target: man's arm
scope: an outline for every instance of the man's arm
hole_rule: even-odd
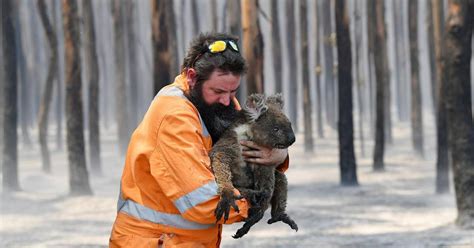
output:
[[[210,169],[210,160],[202,140],[199,120],[188,111],[179,111],[181,112],[165,117],[159,128],[158,134],[158,143],[151,159],[151,173],[167,197],[172,201],[183,217],[191,221],[206,224],[216,223],[216,218],[214,213],[220,198],[217,192],[217,186],[215,178]],[[232,210],[226,223],[231,223],[240,221],[247,217],[248,204],[245,199],[236,200],[239,212]]]

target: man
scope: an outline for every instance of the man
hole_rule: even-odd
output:
[[[219,247],[221,239],[222,225],[223,220],[216,221],[214,214],[219,199],[216,183],[210,167],[210,160],[208,154],[213,144],[229,125],[240,106],[235,97],[242,76],[246,71],[246,64],[238,49],[235,37],[224,34],[202,34],[193,40],[181,68],[182,73],[176,77],[174,83],[165,87],[156,95],[142,121],[132,135],[128,149],[121,184],[117,215],[110,238],[110,247],[156,247],[160,245],[167,247]],[[283,171],[288,167],[287,151],[260,147],[249,141],[242,144],[246,146],[243,154],[247,160],[264,166],[280,164],[279,169]],[[249,202],[245,199],[235,201],[240,211],[231,210],[227,224],[244,220],[248,216]]]

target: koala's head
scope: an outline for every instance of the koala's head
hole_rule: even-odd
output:
[[[275,148],[287,148],[295,142],[295,136],[289,120],[283,112],[283,100],[281,94],[277,94],[267,97],[261,94],[253,94],[249,96],[244,107],[248,115],[252,140],[259,145]]]

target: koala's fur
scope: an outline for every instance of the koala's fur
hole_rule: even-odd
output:
[[[285,213],[287,198],[287,180],[284,174],[276,170],[276,166],[263,166],[244,162],[242,154],[242,149],[239,143],[240,140],[250,140],[259,145],[274,148],[286,148],[293,144],[296,139],[290,122],[283,112],[283,102],[281,93],[267,98],[260,94],[252,94],[248,99],[243,109],[239,112],[235,121],[220,138],[211,151],[211,164],[219,189],[221,199],[216,210],[216,217],[218,221],[223,215],[226,222],[231,207],[238,211],[235,201],[243,196],[251,202],[251,209],[243,227],[232,237],[239,238],[246,234],[253,225],[263,218],[264,213],[271,203],[271,218],[268,222],[269,224],[279,221],[287,223],[293,229],[298,230],[296,223]],[[238,189],[242,196],[234,195],[234,187]]]

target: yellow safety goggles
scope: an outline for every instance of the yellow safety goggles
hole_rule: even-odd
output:
[[[217,53],[224,52],[229,46],[233,51],[238,52],[239,52],[239,49],[237,45],[234,41],[230,40],[219,40],[212,42],[208,47],[208,51],[212,53]]]
[[[230,40],[218,40],[213,42],[206,48],[208,48],[208,52],[213,53],[219,53],[224,52],[227,48],[228,47],[235,52],[239,53],[239,49],[237,45],[234,41]],[[205,52],[200,54],[194,59],[194,60],[191,65],[193,68],[196,63],[201,57]]]

